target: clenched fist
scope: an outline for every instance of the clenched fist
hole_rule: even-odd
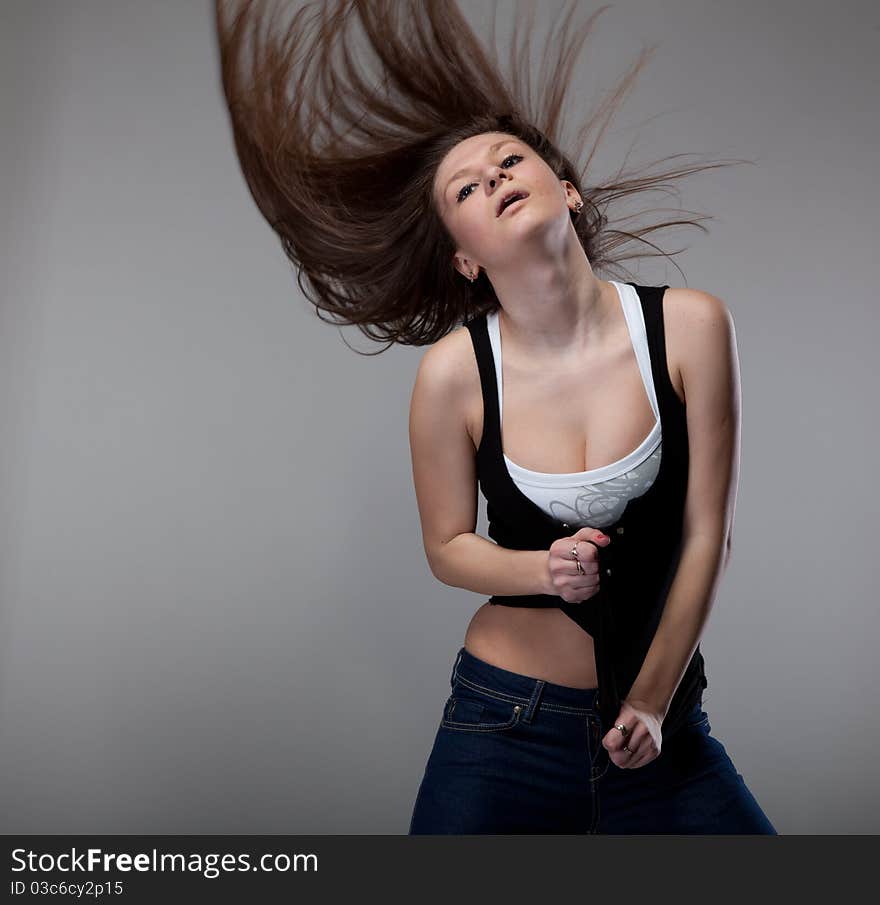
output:
[[[580,529],[572,536],[560,538],[553,542],[548,551],[547,572],[548,593],[562,597],[566,602],[573,603],[582,602],[594,596],[599,589],[599,577],[598,546],[606,546],[611,542],[611,538],[594,528],[588,526]]]

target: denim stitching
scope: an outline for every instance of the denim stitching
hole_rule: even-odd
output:
[[[455,660],[450,678],[450,686],[453,687],[457,678],[457,670],[463,655],[464,647],[458,651],[458,652]]]
[[[578,715],[594,714],[596,711],[590,708],[585,709],[553,704],[541,703],[540,708],[550,710]]]
[[[600,800],[601,796],[599,787],[596,783],[592,784],[594,808],[593,819],[592,825],[590,829],[590,834],[597,834],[600,815]]]
[[[519,721],[523,711],[520,709],[514,711],[512,718],[506,722],[489,724],[482,724],[448,720],[445,716],[441,721],[441,726],[449,729],[455,731],[497,732],[514,727]]]
[[[531,723],[534,716],[539,708],[543,689],[546,683],[542,680],[537,680],[528,704],[525,709],[522,715],[523,720],[527,723]]]
[[[483,693],[498,700],[528,705],[531,699],[494,690],[466,678],[460,672],[455,679],[466,687]],[[597,713],[594,708],[585,708],[541,702],[535,709],[549,709],[559,712],[563,712],[581,715]]]
[[[598,719],[589,719],[588,724],[588,739],[590,758],[589,780],[591,793],[591,803],[592,809],[591,822],[587,830],[587,834],[595,834],[597,829],[599,816],[599,802],[600,794],[599,785],[597,781],[598,777],[594,776],[593,764],[596,757],[601,755],[604,750],[601,746],[601,741],[599,734],[602,725]],[[594,753],[594,744],[598,745],[598,754]]]
[[[601,727],[601,723],[593,723],[590,727],[590,732],[596,725],[597,729],[595,734],[597,747],[594,755],[591,745],[591,756],[590,779],[591,784],[595,784],[600,779],[604,776],[608,769],[610,759],[606,750],[602,745],[600,733]],[[599,758],[604,756],[607,759],[601,773],[596,773],[593,763]]]

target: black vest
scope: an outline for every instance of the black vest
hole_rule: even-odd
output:
[[[667,367],[662,302],[665,287],[648,287],[630,283],[639,295],[645,322],[662,435],[661,463],[653,484],[643,495],[629,500],[617,522],[601,529],[612,538],[605,548],[597,546],[600,568],[600,591],[583,603],[571,604],[556,595],[492,595],[489,603],[520,607],[557,607],[594,638],[598,683],[599,714],[606,733],[619,715],[620,704],[638,675],[657,628],[680,557],[689,457],[685,407],[673,388]],[[487,504],[488,534],[499,546],[520,550],[548,549],[554,540],[574,534],[579,529],[552,517],[519,490],[504,463],[500,432],[497,383],[485,313],[464,323],[471,335],[480,374],[484,412],[482,437],[476,456],[477,477]],[[676,731],[707,685],[702,654],[698,644],[662,723],[664,741]]]

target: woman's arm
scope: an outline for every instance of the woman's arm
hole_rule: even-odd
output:
[[[428,349],[420,361],[411,398],[409,429],[413,476],[425,552],[432,572],[442,583],[487,595],[518,595],[551,593],[547,550],[525,551],[505,548],[475,533],[478,495],[474,442],[467,428],[467,402],[471,394],[480,392],[479,377],[468,331],[464,326],[446,336]]]
[[[664,308],[668,349],[675,350],[670,360],[678,360],[685,395],[689,441],[689,466],[682,553],[658,628],[641,669],[625,699],[632,705],[656,714],[662,721],[704,630],[720,579],[729,560],[739,471],[741,407],[739,369],[734,323],[728,308],[719,298],[696,289],[666,290]]]

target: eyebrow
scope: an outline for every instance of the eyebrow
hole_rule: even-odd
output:
[[[447,183],[444,192],[444,198],[448,191],[450,184],[460,177],[467,174],[470,170],[469,168],[465,168],[456,172]],[[494,144],[488,149],[489,155],[490,155],[506,144],[511,143],[519,143],[512,139],[505,139]]]

